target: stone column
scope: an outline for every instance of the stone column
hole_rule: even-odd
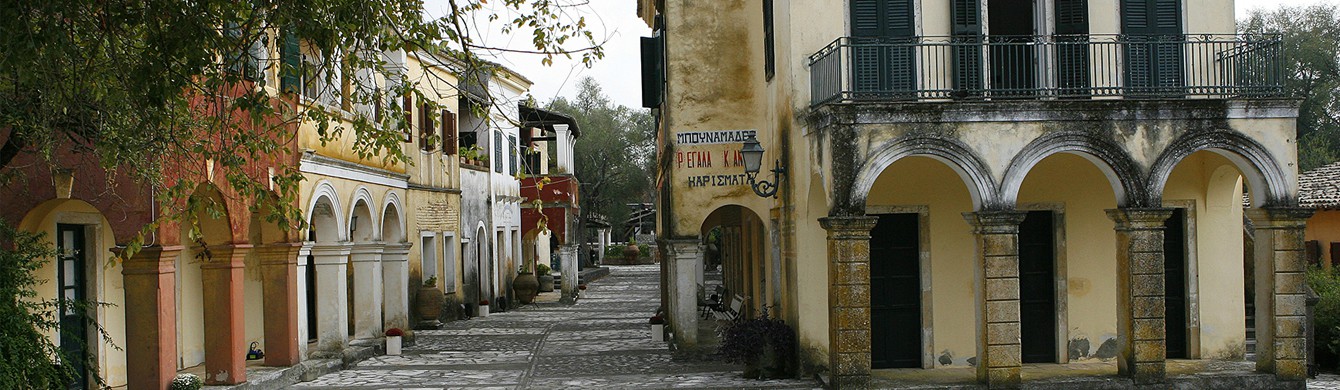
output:
[[[1256,348],[1257,371],[1272,373],[1280,380],[1303,381],[1307,378],[1306,343],[1306,293],[1304,232],[1307,220],[1314,212],[1309,209],[1283,208],[1247,209],[1254,227],[1255,267]]]
[[[298,319],[298,257],[302,243],[277,243],[254,248],[260,258],[262,277],[265,349],[265,366],[291,366],[301,361]]]
[[[696,272],[703,260],[704,247],[698,239],[689,240],[665,240],[664,242],[668,247],[669,258],[664,260],[668,262],[667,294],[669,301],[665,304],[674,338],[677,347],[691,349],[698,346],[697,280]]]
[[[212,385],[239,384],[246,381],[245,360],[246,349],[243,292],[244,260],[253,248],[247,244],[230,244],[208,247],[209,258],[201,264],[204,309],[205,369],[205,383]]]
[[[561,278],[561,303],[572,304],[576,302],[578,291],[578,277],[577,250],[578,246],[575,244],[562,244],[560,248]]]
[[[829,217],[820,219],[821,226],[828,232],[827,243],[829,291],[829,360],[830,380],[835,388],[861,388],[869,382],[871,365],[871,324],[869,251],[870,232],[878,218],[862,216],[846,217]]]
[[[299,320],[298,325],[298,345],[299,355],[305,360],[309,355],[309,340],[313,339],[314,335],[309,334],[309,325],[317,319],[308,317],[309,307],[314,304],[308,301],[308,291],[315,288],[315,285],[309,284],[307,274],[316,270],[310,268],[309,259],[316,242],[305,241],[299,246],[297,258],[297,304],[296,309]]]
[[[352,244],[345,242],[338,243],[317,243],[311,250],[316,270],[316,279],[315,286],[307,286],[315,289],[317,319],[308,319],[317,321],[317,349],[327,352],[343,350],[348,341],[347,268]]]
[[[122,271],[125,289],[125,317],[127,342],[125,347],[127,362],[127,387],[137,389],[166,389],[176,374],[177,352],[176,338],[175,261],[184,247],[178,246],[144,247],[124,262]]]
[[[408,259],[411,248],[409,243],[388,243],[382,255],[382,274],[384,305],[383,314],[383,326],[388,329],[392,328],[409,329],[410,323],[409,313],[408,268]]]
[[[1027,213],[1018,211],[982,211],[963,214],[965,218],[972,227],[976,242],[975,292],[977,328],[977,380],[993,388],[1017,388],[1021,382],[1021,340],[1019,290],[1018,229]]]
[[[1166,329],[1165,284],[1163,242],[1165,221],[1172,215],[1173,210],[1164,208],[1150,208],[1144,209],[1123,208],[1107,210],[1109,218],[1114,221],[1117,235],[1117,273],[1119,365],[1119,375],[1130,376],[1137,385],[1161,383],[1166,375]]]
[[[383,284],[382,259],[385,245],[378,243],[359,243],[352,247],[350,258],[354,276],[354,296],[349,298],[354,300],[354,338],[359,339],[373,339],[381,336],[383,321],[382,322]]]

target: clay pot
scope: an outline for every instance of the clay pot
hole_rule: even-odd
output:
[[[624,249],[623,252],[625,264],[636,264],[637,259],[640,255],[640,250],[639,246],[633,243],[629,243]]]
[[[420,320],[427,321],[437,320],[441,313],[444,300],[444,296],[441,290],[435,286],[423,286],[417,291],[416,298],[417,303],[415,309],[416,313],[419,316]]]
[[[538,287],[538,292],[550,292],[554,291],[554,277],[550,274],[541,274],[537,275]]]
[[[513,289],[516,296],[519,301],[524,304],[528,304],[532,302],[539,289],[539,283],[535,274],[527,272],[518,274],[513,281]]]

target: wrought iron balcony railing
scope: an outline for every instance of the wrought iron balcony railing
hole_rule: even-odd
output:
[[[977,36],[878,38],[841,37],[809,57],[812,105],[840,102],[861,102],[966,99],[1083,99],[1101,97],[1172,99],[1216,98],[1259,98],[1283,96],[1283,63],[1280,37],[1272,35],[1189,35],[1167,36],[1093,35],[1056,35],[1052,36]]]

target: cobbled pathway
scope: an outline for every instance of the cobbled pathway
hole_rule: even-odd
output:
[[[809,380],[749,380],[741,377],[741,367],[698,357],[675,357],[664,342],[652,342],[647,320],[659,305],[659,265],[644,266],[611,266],[611,274],[589,284],[577,304],[537,303],[509,312],[445,324],[440,330],[418,331],[416,344],[405,348],[401,356],[380,356],[360,362],[353,368],[322,376],[313,381],[297,384],[298,388],[337,388],[358,389],[403,388],[533,389],[758,388],[817,388],[818,382]]]

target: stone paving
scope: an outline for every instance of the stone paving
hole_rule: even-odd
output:
[[[1340,375],[1334,374],[1319,374],[1317,377],[1308,381],[1308,389],[1331,390],[1340,390]]]
[[[811,380],[749,380],[741,377],[741,367],[699,357],[675,356],[665,342],[652,342],[647,320],[659,305],[659,265],[611,266],[611,274],[589,284],[577,304],[536,303],[509,312],[445,324],[440,330],[418,331],[415,345],[406,347],[402,356],[380,356],[357,363],[353,368],[322,376],[313,381],[296,384],[300,388],[376,389],[381,388],[559,389],[698,388],[818,388],[819,382]]]

